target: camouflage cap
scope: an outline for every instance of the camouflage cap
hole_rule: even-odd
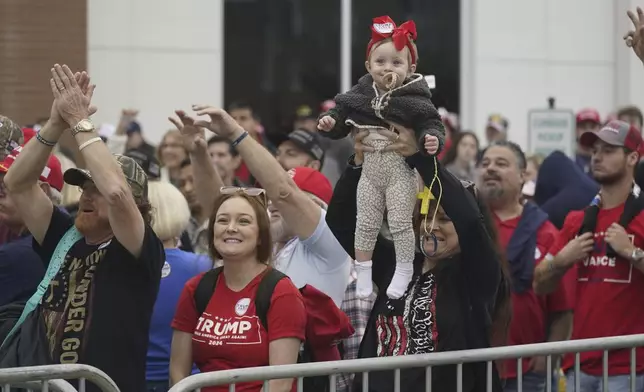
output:
[[[115,159],[121,168],[130,187],[135,200],[138,204],[147,201],[148,193],[148,179],[145,172],[133,158],[118,154],[114,154]],[[82,186],[84,182],[88,180],[92,181],[91,173],[88,170],[76,168],[70,168],[64,174],[64,181],[71,185]]]
[[[24,140],[22,129],[13,121],[7,117],[0,115],[0,160],[4,160],[9,153],[15,148],[23,144]]]

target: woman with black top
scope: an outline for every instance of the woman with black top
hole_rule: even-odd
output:
[[[434,158],[420,153],[412,131],[398,126],[399,134],[387,131],[380,132],[394,140],[391,148],[405,156],[409,165],[418,171],[425,184],[431,184],[436,170],[443,190],[433,230],[428,234],[421,225],[426,224],[429,231],[436,200],[432,200],[428,220],[416,215],[415,226],[422,252],[417,251],[414,263],[414,277],[403,297],[398,300],[388,300],[385,290],[393,276],[395,255],[393,244],[384,238],[379,238],[373,256],[373,279],[380,291],[372,312],[359,352],[359,358],[407,355],[491,347],[491,340],[502,343],[509,320],[509,303],[505,275],[497,245],[494,226],[489,214],[477,197],[473,185],[464,185],[440,165],[436,169]],[[356,140],[356,155],[337,184],[327,215],[327,223],[347,252],[352,255],[356,219],[356,188],[361,172],[361,153],[366,148],[359,142],[364,135],[357,135]],[[486,363],[476,363],[463,365],[463,391],[486,391]],[[456,365],[447,365],[432,368],[432,386],[434,391],[456,391]],[[425,368],[401,370],[401,392],[425,391]],[[369,373],[369,392],[389,392],[394,390],[394,371]],[[501,391],[501,384],[495,367],[493,373],[493,391]],[[354,382],[354,391],[362,391],[362,377],[358,374]],[[431,190],[433,195],[439,195],[439,181],[435,181]]]

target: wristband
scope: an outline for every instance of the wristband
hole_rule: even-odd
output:
[[[103,140],[99,137],[95,137],[86,141],[79,146],[79,151],[81,151],[85,148],[94,143]]]
[[[248,136],[248,132],[244,131],[238,138],[231,143],[231,147],[235,148],[238,145]]]
[[[57,143],[53,142],[47,140],[40,135],[40,132],[37,132],[36,135],[36,139],[41,143],[45,145],[50,147],[54,147],[56,144]]]

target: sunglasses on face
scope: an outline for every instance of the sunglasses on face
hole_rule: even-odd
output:
[[[237,194],[243,193],[244,194],[251,197],[256,197],[265,208],[268,204],[267,196],[265,190],[261,188],[247,187],[224,186],[220,188],[220,193],[228,195]]]

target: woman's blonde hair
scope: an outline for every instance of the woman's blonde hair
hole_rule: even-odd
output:
[[[148,184],[148,198],[149,202],[152,207],[152,228],[161,241],[175,238],[179,238],[188,225],[191,216],[189,206],[182,193],[176,187],[169,183],[160,181],[150,181]]]

